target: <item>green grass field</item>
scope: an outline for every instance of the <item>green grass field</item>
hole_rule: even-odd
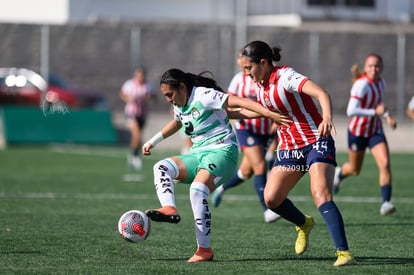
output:
[[[314,217],[316,224],[310,238],[310,247],[304,255],[297,256],[294,251],[296,232],[293,225],[283,220],[270,224],[266,224],[251,181],[227,192],[220,207],[212,209],[212,245],[214,252],[214,261],[190,264],[185,261],[196,251],[196,245],[187,186],[181,184],[176,187],[176,198],[182,221],[178,224],[152,223],[151,233],[145,242],[134,244],[125,242],[117,231],[117,222],[122,213],[131,209],[159,208],[152,181],[152,165],[159,159],[172,154],[155,150],[153,156],[145,158],[143,171],[139,173],[129,170],[126,165],[126,148],[87,147],[79,146],[51,146],[47,147],[12,147],[0,151],[0,274],[332,274],[414,274],[414,185],[414,154],[392,154],[391,158],[394,180],[393,201],[398,211],[392,216],[383,217],[379,215],[380,195],[378,184],[378,172],[372,157],[367,153],[362,173],[357,177],[347,179],[341,191],[335,198],[345,221],[349,245],[357,261],[357,265],[338,268],[332,266],[336,258],[334,247],[322,218],[312,201],[307,174],[291,193],[290,197],[300,209]],[[338,154],[338,163],[346,161],[346,154]]]

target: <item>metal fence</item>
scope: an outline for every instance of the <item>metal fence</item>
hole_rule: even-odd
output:
[[[121,110],[123,105],[117,95],[123,82],[131,76],[132,68],[138,64],[146,67],[149,80],[157,87],[160,75],[166,70],[172,67],[178,67],[186,71],[197,73],[207,70],[211,71],[222,87],[226,88],[236,70],[235,61],[237,48],[241,47],[240,40],[236,41],[237,31],[234,25],[196,24],[151,24],[97,22],[91,25],[41,26],[36,25],[0,24],[0,67],[26,67],[45,74],[52,73],[60,75],[70,81],[74,86],[86,87],[101,91],[108,99],[113,110]],[[382,55],[385,63],[384,77],[387,81],[386,102],[393,114],[403,118],[407,102],[414,94],[412,72],[414,68],[414,58],[411,54],[414,40],[413,27],[409,25],[399,27],[390,25],[350,24],[334,22],[315,23],[309,22],[295,28],[265,27],[256,26],[246,27],[245,41],[262,40],[282,48],[282,63],[293,67],[299,72],[310,77],[330,92],[333,99],[334,113],[344,115],[351,85],[350,80],[350,68],[355,62],[361,66],[366,55],[373,52]],[[155,111],[169,111],[163,99],[159,97],[158,102],[151,107]]]

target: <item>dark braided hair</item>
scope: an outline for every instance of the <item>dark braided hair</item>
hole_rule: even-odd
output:
[[[277,46],[272,48],[266,43],[262,41],[255,41],[248,43],[242,50],[241,55],[248,58],[252,60],[252,62],[259,63],[261,59],[263,59],[267,60],[269,64],[272,64],[272,61],[276,61],[276,62],[280,61],[281,57],[280,53],[281,49],[281,48]]]
[[[189,93],[191,93],[193,87],[201,87],[212,88],[219,91],[224,92],[224,91],[217,83],[213,78],[201,76],[207,73],[212,74],[211,72],[207,71],[201,73],[197,75],[190,73],[186,73],[181,70],[176,68],[173,68],[166,71],[162,76],[160,80],[160,84],[168,84],[171,89],[178,90],[180,83],[184,83],[186,86]]]

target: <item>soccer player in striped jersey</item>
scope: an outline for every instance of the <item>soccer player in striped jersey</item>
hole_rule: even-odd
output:
[[[334,187],[334,193],[338,193],[342,180],[347,176],[359,174],[362,166],[366,148],[370,148],[372,154],[379,168],[379,183],[383,202],[380,209],[380,215],[387,215],[396,211],[395,206],[391,203],[392,179],[390,164],[389,148],[383,130],[381,117],[385,117],[387,122],[392,129],[396,129],[396,121],[389,114],[383,102],[385,86],[385,81],[381,76],[383,69],[383,62],[382,57],[376,54],[371,54],[365,59],[364,70],[362,74],[359,74],[357,66],[353,66],[352,73],[356,75],[356,79],[352,86],[350,98],[347,109],[347,115],[351,117],[348,127],[348,149],[349,161],[343,164],[342,167],[337,167],[335,172]]]
[[[176,208],[174,193],[174,181],[190,184],[190,200],[194,217],[194,225],[198,249],[188,262],[210,261],[213,257],[213,252],[210,246],[211,214],[207,200],[208,196],[218,186],[229,179],[237,167],[238,155],[238,144],[229,119],[250,118],[264,116],[271,118],[274,122],[287,125],[291,122],[288,117],[270,111],[257,102],[224,93],[213,79],[202,76],[184,72],[178,69],[170,69],[163,74],[160,81],[160,88],[167,101],[173,105],[174,111],[174,118],[141,147],[144,155],[150,155],[150,150],[156,146],[159,142],[175,133],[182,128],[187,136],[192,139],[192,146],[188,154],[166,158],[156,163],[153,168],[156,192],[162,208],[158,209],[150,209],[145,212],[152,221],[177,223],[181,220]],[[236,111],[229,111],[228,108],[244,108]]]
[[[291,190],[305,173],[309,171],[312,196],[316,205],[326,224],[335,245],[337,259],[334,266],[352,265],[355,261],[349,250],[344,227],[344,223],[340,212],[333,200],[331,191],[336,163],[335,158],[335,147],[331,132],[335,134],[335,129],[332,120],[330,95],[307,77],[300,74],[290,67],[284,66],[274,66],[273,62],[281,61],[280,48],[271,48],[267,43],[260,41],[249,42],[243,49],[241,63],[246,71],[259,86],[258,101],[269,110],[285,114],[294,121],[288,125],[280,125],[277,129],[279,147],[276,156],[275,164],[268,177],[264,193],[265,202],[269,208],[285,219],[295,224],[298,235],[295,245],[295,251],[299,255],[305,252],[308,246],[310,232],[314,224],[314,219],[300,211],[287,197]],[[322,113],[321,115],[313,99],[319,102]]]
[[[266,184],[267,172],[267,164],[265,158],[265,154],[267,149],[275,137],[272,132],[273,121],[268,118],[258,118],[254,119],[244,119],[236,120],[234,124],[238,141],[242,151],[243,155],[240,165],[233,175],[230,180],[219,186],[215,191],[213,195],[213,205],[217,208],[220,204],[225,190],[235,187],[247,180],[254,174],[253,184],[264,212],[264,219],[267,224],[278,220],[281,217],[269,209],[268,209],[264,201],[263,191]],[[252,100],[257,101],[256,85],[249,75],[245,74],[240,66],[240,55],[236,61],[241,70],[233,77],[227,90],[229,94]]]
[[[407,117],[411,118],[410,119],[414,121],[414,95],[409,102],[406,109],[406,113]]]
[[[124,111],[128,128],[131,134],[130,147],[131,151],[128,155],[128,163],[131,168],[138,170],[142,170],[142,161],[140,157],[141,141],[142,131],[146,123],[148,115],[148,105],[151,98],[155,98],[153,87],[150,83],[145,81],[145,72],[143,67],[139,67],[134,70],[133,78],[128,80],[123,84],[119,93],[120,98],[125,102],[125,106]]]

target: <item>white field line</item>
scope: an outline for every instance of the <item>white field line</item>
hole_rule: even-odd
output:
[[[116,149],[107,149],[103,148],[101,149],[97,149],[92,147],[84,146],[67,146],[57,145],[53,145],[48,149],[52,152],[57,153],[77,155],[94,156],[108,157],[115,158],[126,158],[128,153],[127,148],[126,150]],[[155,157],[151,156],[146,156],[144,157],[151,160],[155,159]]]
[[[0,198],[11,198],[34,199],[83,199],[87,200],[100,199],[152,199],[156,198],[156,194],[152,195],[148,194],[113,194],[109,193],[87,194],[47,193],[8,193],[0,192]],[[340,197],[335,197],[334,200],[339,202],[360,203],[377,203],[381,202],[381,197],[365,197],[343,196]],[[257,196],[253,195],[226,195],[223,200],[234,201],[257,201]],[[313,198],[310,196],[292,196],[288,197],[293,201],[312,202]],[[393,198],[393,202],[398,203],[414,204],[414,198]],[[178,194],[174,197],[178,200],[188,200],[188,195]]]
[[[156,195],[140,194],[131,195],[127,194],[77,194],[43,193],[20,193],[16,194],[8,193],[0,193],[0,198],[38,198],[42,199],[53,198],[53,199],[60,198],[91,199],[153,199]],[[96,150],[96,148],[91,148],[87,146],[64,146],[56,145],[50,147],[50,151],[58,153],[86,155],[92,155],[105,157],[126,158],[126,152],[121,152],[115,149],[108,149]],[[352,203],[357,202],[364,203],[377,203],[381,202],[381,198],[377,197],[364,197],[342,196],[340,197],[335,197],[334,200],[340,202],[348,202]],[[257,196],[253,195],[226,195],[224,199],[229,201],[252,200],[257,200]],[[314,200],[309,196],[293,196],[288,198],[290,198],[294,201],[299,201],[310,202]],[[414,198],[397,198],[393,197],[393,202],[400,203],[414,203]],[[188,196],[182,195],[176,195],[176,199],[184,200],[188,200]],[[154,158],[151,156],[146,156],[150,159]],[[129,182],[129,178],[124,180]]]

